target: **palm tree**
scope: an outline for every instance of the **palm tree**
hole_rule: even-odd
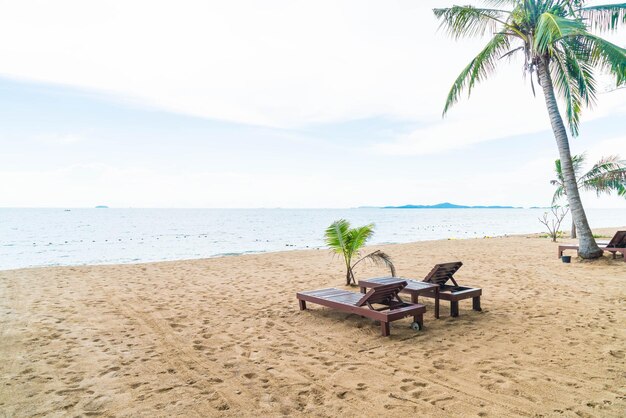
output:
[[[470,93],[475,85],[494,73],[499,59],[519,53],[523,54],[525,72],[530,74],[531,86],[534,92],[533,75],[542,89],[562,165],[563,181],[572,216],[579,233],[579,256],[589,259],[600,257],[602,253],[594,239],[586,217],[578,191],[570,152],[568,135],[558,108],[555,90],[565,102],[566,118],[571,134],[576,137],[582,107],[594,104],[596,94],[596,83],[593,73],[594,69],[606,71],[616,77],[616,87],[626,84],[626,50],[591,33],[587,29],[604,31],[615,30],[620,23],[626,23],[626,4],[584,7],[585,0],[484,0],[494,8],[478,8],[471,6],[454,6],[450,8],[434,9],[435,16],[454,38],[480,36],[488,33],[493,36],[479,54],[465,67],[452,86],[444,107],[444,115],[457,100],[464,89]],[[506,10],[498,9],[502,6],[508,6]]]
[[[326,244],[335,252],[343,256],[346,268],[346,285],[356,284],[354,273],[355,266],[364,260],[369,260],[379,265],[384,265],[390,268],[391,275],[395,277],[395,268],[390,257],[385,253],[379,250],[372,252],[352,263],[353,258],[360,256],[359,250],[363,247],[368,239],[373,235],[374,229],[374,224],[370,224],[363,226],[351,229],[348,221],[343,219],[334,222],[326,229],[325,234]]]
[[[572,155],[572,163],[574,172],[576,177],[577,187],[585,191],[594,191],[598,196],[615,192],[620,196],[626,197],[626,161],[622,160],[617,156],[602,157],[589,171],[581,175],[582,168],[585,160],[585,155]],[[552,205],[554,206],[558,200],[566,194],[560,158],[555,161],[555,172],[557,178],[550,181],[551,184],[557,186],[553,196]],[[572,221],[571,234],[571,238],[576,238],[576,225]]]

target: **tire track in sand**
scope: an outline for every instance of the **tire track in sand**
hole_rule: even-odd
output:
[[[233,407],[240,411],[245,404],[245,399],[235,400],[226,396],[215,386],[223,382],[220,377],[212,376],[210,372],[216,369],[215,365],[205,362],[192,347],[187,348],[187,344],[174,335],[171,327],[165,320],[156,316],[154,312],[147,313],[136,310],[130,306],[141,306],[140,302],[135,303],[129,300],[122,301],[110,296],[110,302],[121,313],[128,318],[136,322],[152,335],[159,342],[155,345],[164,349],[157,353],[160,361],[167,365],[167,369],[174,372],[174,376],[181,382],[181,387],[194,387],[210,405],[215,411],[226,412]],[[199,416],[205,415],[207,411],[202,408],[200,404],[196,403],[188,407]],[[161,370],[154,367],[147,366],[157,375]],[[164,391],[174,389],[169,387],[158,389]]]

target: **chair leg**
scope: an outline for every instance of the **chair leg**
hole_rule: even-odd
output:
[[[390,334],[390,326],[389,322],[385,322],[381,321],[381,332],[382,336],[389,336]]]
[[[473,310],[476,311],[482,311],[480,301],[480,296],[478,296],[473,298]]]
[[[450,302],[450,306],[451,316],[453,317],[457,317],[459,316],[459,312],[458,301],[452,301]]]
[[[423,329],[423,314],[413,315],[414,322],[416,322],[420,325],[420,329]]]
[[[299,304],[300,310],[305,310],[306,308],[306,301],[302,300],[299,300]]]

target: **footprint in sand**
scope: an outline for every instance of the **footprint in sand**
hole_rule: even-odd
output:
[[[444,405],[450,402],[447,402],[455,399],[451,396],[442,396],[444,397],[437,398],[430,401],[429,402],[433,405],[438,406],[443,403]]]

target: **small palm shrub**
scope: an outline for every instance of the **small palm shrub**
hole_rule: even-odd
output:
[[[395,269],[390,256],[379,250],[377,250],[360,258],[360,250],[374,233],[374,224],[370,224],[359,227],[351,228],[349,222],[343,218],[332,223],[325,231],[325,241],[329,248],[336,253],[341,255],[345,263],[346,271],[346,285],[356,285],[354,270],[357,265],[362,261],[367,260],[373,262],[374,264],[387,266],[390,270],[392,276],[395,276]],[[353,262],[356,257],[357,261]]]

